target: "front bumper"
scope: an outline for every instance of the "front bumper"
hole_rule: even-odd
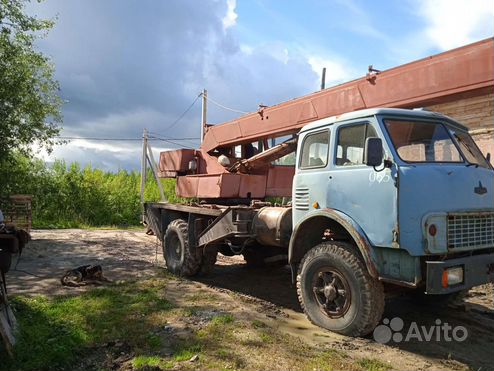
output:
[[[426,294],[445,294],[462,290],[487,283],[494,282],[494,253],[482,254],[453,259],[442,261],[426,261]],[[447,269],[453,267],[463,267],[463,282],[450,287],[443,287],[443,272]]]

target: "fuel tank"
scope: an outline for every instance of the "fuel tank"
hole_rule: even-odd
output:
[[[269,207],[264,207],[259,210],[253,221],[253,228],[257,242],[263,245],[271,246],[286,247],[289,245],[290,238],[292,231],[292,207]]]

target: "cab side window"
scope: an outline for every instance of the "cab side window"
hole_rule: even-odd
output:
[[[341,127],[338,131],[336,165],[341,166],[346,166],[359,165],[363,164],[364,149],[366,138],[371,137],[377,137],[377,133],[371,124],[357,124],[355,125]]]
[[[301,152],[300,167],[301,169],[308,168],[313,168],[324,167],[328,164],[329,144],[329,136],[330,138],[329,130],[325,130],[313,134],[309,134],[305,137]]]

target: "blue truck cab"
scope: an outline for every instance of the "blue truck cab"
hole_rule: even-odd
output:
[[[361,335],[372,331],[382,314],[384,304],[383,283],[408,287],[437,298],[451,297],[474,286],[494,280],[494,170],[469,135],[467,128],[447,116],[422,110],[390,109],[368,109],[312,122],[303,128],[299,134],[292,202],[293,231],[289,248],[289,263],[294,267],[298,266],[297,285],[299,299],[308,317],[318,325],[347,335]]]

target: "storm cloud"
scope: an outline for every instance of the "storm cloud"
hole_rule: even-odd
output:
[[[42,17],[57,17],[56,25],[46,38],[40,41],[39,48],[51,57],[56,67],[56,76],[61,85],[61,95],[66,102],[64,106],[64,135],[88,137],[140,137],[144,128],[167,137],[199,137],[200,104],[196,104],[180,123],[166,130],[191,103],[204,87],[208,89],[211,97],[225,105],[243,111],[255,111],[259,103],[270,105],[316,90],[318,77],[307,58],[300,53],[289,53],[283,45],[271,42],[252,48],[242,48],[234,32],[235,24],[234,2],[181,0],[171,1],[52,1],[31,5],[31,12]],[[107,169],[136,168],[139,163],[139,142],[125,142],[111,143],[115,150],[105,150],[106,143],[81,147],[80,141],[56,149],[53,157],[62,157],[69,161],[89,162]],[[210,105],[208,121],[218,123],[239,115]],[[122,153],[117,157],[119,145]]]

